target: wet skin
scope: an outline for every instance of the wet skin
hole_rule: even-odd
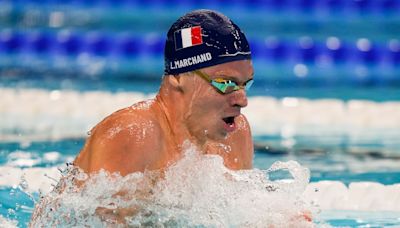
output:
[[[154,100],[141,102],[116,112],[107,117],[91,130],[91,134],[80,153],[73,163],[88,173],[96,172],[102,169],[112,172],[119,172],[122,176],[134,172],[148,170],[161,170],[176,161],[183,155],[182,146],[184,142],[188,140],[198,148],[203,154],[218,154],[224,159],[224,163],[228,168],[236,170],[252,168],[253,152],[253,144],[249,125],[246,119],[241,113],[241,108],[247,106],[247,98],[245,89],[241,89],[228,94],[221,94],[205,80],[191,72],[178,75],[170,75],[164,76],[159,92]],[[199,70],[209,75],[211,79],[220,78],[230,79],[241,85],[253,77],[253,68],[250,59],[221,64]],[[226,122],[227,117],[233,118],[234,122]]]
[[[87,173],[94,173],[102,169],[112,172],[118,172],[124,176],[134,172],[142,172],[146,170],[163,170],[183,156],[183,146],[185,142],[189,141],[198,148],[201,153],[208,154],[218,154],[223,158],[225,166],[233,170],[252,169],[253,151],[253,144],[249,125],[245,117],[240,112],[247,104],[246,90],[241,89],[228,94],[221,94],[205,80],[192,72],[174,76],[164,76],[160,89],[155,99],[138,103],[118,111],[107,117],[92,129],[91,133],[80,153],[73,163]],[[251,62],[246,60],[227,63],[207,68],[199,69],[213,79],[218,78],[230,79],[242,85],[253,77],[253,68]],[[133,216],[140,208],[135,207],[112,209],[98,207],[96,212],[103,220],[124,224],[126,216]],[[298,217],[311,221],[311,215],[307,211]],[[33,215],[33,220],[43,212],[37,207]],[[224,121],[228,117],[234,117],[234,122],[229,124]],[[147,197],[138,195],[131,195],[131,197]],[[119,194],[125,195],[126,191]]]

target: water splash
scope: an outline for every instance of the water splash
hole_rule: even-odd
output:
[[[116,173],[112,174],[102,171],[90,176],[73,167],[69,170],[69,175],[62,178],[57,187],[38,204],[31,223],[31,227],[53,227],[61,224],[68,227],[77,226],[128,226],[138,227],[142,226],[179,227],[288,227],[313,227],[312,223],[303,218],[302,213],[312,210],[309,204],[303,200],[301,196],[308,181],[309,174],[307,169],[292,161],[287,163],[276,163],[269,170],[288,169],[294,178],[291,182],[273,181],[268,180],[268,171],[254,169],[250,170],[233,171],[226,168],[221,157],[216,155],[200,155],[194,146],[185,144],[185,156],[178,162],[172,165],[165,171],[147,171],[143,173],[133,173],[123,177]],[[84,183],[79,186],[72,183]]]
[[[2,228],[14,228],[18,227],[18,221],[5,218],[1,215],[0,216],[0,224]]]
[[[18,186],[19,190],[27,195],[32,202],[36,203],[34,196],[29,192],[29,186],[27,180],[26,182],[25,174],[23,174],[20,178],[20,182]]]

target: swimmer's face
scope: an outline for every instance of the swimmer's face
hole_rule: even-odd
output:
[[[192,134],[201,138],[204,136],[209,139],[218,140],[225,138],[229,133],[238,129],[237,118],[241,113],[241,108],[246,107],[248,102],[245,87],[253,77],[253,68],[251,60],[242,60],[222,64],[202,69],[199,70],[212,80],[220,82],[226,80],[232,84],[237,84],[240,88],[236,87],[237,90],[227,90],[227,93],[223,93],[212,85],[203,77],[198,74],[192,73],[191,78],[192,83],[188,83],[191,88],[187,89],[193,93],[189,94],[190,98],[188,104],[188,114],[186,120],[187,125]]]

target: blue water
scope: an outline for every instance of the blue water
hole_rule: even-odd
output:
[[[348,153],[344,150],[337,150],[333,151],[325,150],[317,150],[313,151],[299,150],[292,151],[284,150],[271,150],[257,150],[255,154],[254,167],[261,169],[268,169],[273,162],[278,160],[283,161],[296,160],[311,170],[311,182],[315,182],[323,180],[336,180],[348,184],[352,182],[365,181],[371,181],[381,183],[386,185],[400,183],[400,169],[396,170],[376,170],[373,166],[360,171],[353,171],[352,167],[356,165],[361,165],[366,162],[379,162],[384,158],[371,155],[354,155]],[[16,151],[22,151],[30,153],[32,159],[37,159],[41,162],[36,163],[33,167],[50,167],[60,165],[66,162],[67,156],[75,156],[82,146],[84,142],[83,138],[67,139],[55,141],[42,141],[32,142],[27,145],[24,143],[0,143],[0,164],[5,164],[7,161],[7,155]],[[324,222],[334,226],[347,226],[351,227],[366,226],[376,227],[379,226],[400,225],[400,221],[392,215],[382,214],[386,216],[379,217],[373,212],[363,212],[329,211],[324,213],[320,216]],[[29,221],[30,216],[34,204],[27,194],[18,186],[0,189],[0,213],[3,217],[19,221],[21,227]],[[46,162],[43,158],[43,154],[50,151],[56,151],[61,153],[62,155],[59,159],[51,162]],[[336,166],[339,164],[344,168],[339,170],[325,168],[331,166]],[[283,174],[277,174],[277,178],[281,178]],[[37,200],[38,195],[35,192],[34,196]],[[371,219],[371,215],[376,216]],[[276,177],[271,176],[272,179]]]
[[[400,162],[400,142],[386,131],[370,133],[375,137],[350,139],[345,135],[328,134],[324,135],[295,135],[290,138],[296,141],[295,145],[289,148],[281,145],[287,139],[280,135],[258,135],[254,137],[257,149],[255,154],[254,167],[261,169],[268,169],[273,162],[295,160],[311,170],[311,182],[326,181],[326,180],[339,181],[346,185],[355,182],[369,181],[389,185],[400,183],[400,168],[396,163]],[[258,80],[256,76],[256,82],[253,89],[247,94],[251,97],[256,96],[266,96],[278,98],[291,97],[307,98],[313,100],[326,98],[344,101],[356,99],[380,102],[385,101],[400,101],[400,94],[397,86],[381,86],[375,85],[370,87],[347,85],[338,86],[320,85],[301,85],[296,87],[278,81],[270,85],[267,80]],[[0,78],[0,88],[37,89],[48,90],[97,91],[122,92],[139,91],[145,93],[156,93],[158,89],[161,78],[150,80],[97,78],[99,79],[71,78],[58,79],[53,76],[39,78],[31,76],[23,80],[4,77]],[[31,159],[36,161],[33,166],[29,165],[21,165],[20,168],[61,166],[78,153],[84,142],[85,138],[75,138],[55,140],[26,141],[21,134],[21,140],[17,142],[0,142],[0,167],[13,160],[7,155],[20,151],[28,153]],[[381,216],[382,212],[342,211],[324,211],[320,216],[321,221],[337,227],[345,226],[350,227],[368,226],[375,227],[400,225],[396,212],[390,216]],[[0,188],[0,215],[6,218],[19,221],[19,226],[24,226],[28,223],[34,204],[27,194],[17,186]],[[44,154],[53,151],[58,152],[62,155],[55,160],[49,161],[43,158]],[[277,173],[275,178],[283,178],[288,175],[284,173]],[[33,196],[38,200],[38,193]],[[18,129],[13,133],[18,135]]]
[[[345,101],[353,99],[361,100],[382,101],[396,101],[400,100],[399,88],[395,86],[382,86],[376,85],[372,86],[368,86],[345,84],[340,86],[320,85],[308,86],[310,85],[302,85],[292,81],[291,84],[284,84],[277,80],[271,82],[261,78],[256,74],[255,77],[255,82],[248,94],[250,96],[269,96],[278,98],[289,97],[299,97],[313,99],[333,98]],[[85,77],[81,78],[58,78],[55,75],[42,78],[42,76],[31,75],[21,79],[20,77],[14,78],[0,77],[0,87],[11,88],[36,88],[50,90],[60,90],[89,91],[108,91],[113,92],[136,91],[140,91],[144,93],[155,93],[158,91],[160,82],[162,77],[161,74],[158,78],[141,80],[135,77],[123,79],[101,78],[93,79],[89,79]]]
[[[339,181],[347,185],[353,182],[369,181],[388,185],[400,183],[400,167],[392,164],[400,162],[400,143],[394,138],[386,138],[387,132],[376,132],[377,137],[353,140],[341,135],[296,135],[291,137],[297,144],[289,148],[281,145],[287,139],[280,135],[258,135],[254,137],[256,148],[254,167],[261,169],[268,169],[273,162],[295,160],[311,170],[311,182],[326,181],[326,180]],[[248,96],[269,96],[277,98],[290,97],[297,97],[313,99],[329,98],[343,100],[360,99],[380,102],[383,101],[400,100],[400,94],[397,87],[378,86],[368,87],[353,87],[349,85],[340,87],[318,86],[299,86],[295,88],[277,83],[273,85],[261,81],[249,92]],[[146,93],[157,93],[159,80],[152,81],[130,80],[84,79],[65,79],[61,80],[51,77],[38,80],[31,77],[23,80],[15,80],[8,78],[1,78],[0,87],[6,88],[59,90],[88,91],[108,91],[116,93],[126,91],[140,91]],[[17,142],[0,142],[0,167],[13,160],[8,156],[15,152],[25,152],[30,155],[30,159],[37,161],[32,165],[19,165],[20,168],[61,166],[77,154],[84,143],[85,138],[69,138],[57,140],[26,141],[21,134],[21,140]],[[325,211],[319,216],[321,221],[334,226],[344,226],[351,227],[368,226],[375,227],[400,225],[396,212],[390,216],[378,216],[382,212],[342,211]],[[31,198],[18,186],[0,188],[0,215],[6,218],[19,221],[19,226],[25,226],[29,221],[34,204]],[[44,154],[53,151],[58,152],[62,155],[55,160],[49,161],[43,158]],[[287,174],[278,172],[274,178],[285,178]],[[33,196],[37,201],[39,195],[35,192]],[[381,143],[383,138],[386,143]],[[19,134],[17,129],[14,133]]]
[[[398,36],[400,25],[400,1],[233,1],[229,4],[214,0],[196,1],[163,0],[149,1],[38,1],[34,0],[0,1],[0,96],[3,88],[52,90],[125,92],[139,91],[146,94],[157,92],[162,74],[162,43],[169,26],[177,17],[193,8],[211,8],[220,10],[232,18],[246,31],[254,54],[255,83],[248,95],[279,98],[296,97],[314,100],[328,98],[342,101],[361,100],[381,102],[390,101],[400,101],[400,52]],[[328,180],[339,181],[347,185],[354,182],[367,181],[388,185],[400,183],[400,147],[398,128],[391,132],[386,129],[373,130],[366,129],[368,137],[354,137],[329,131],[324,135],[295,135],[289,138],[297,143],[292,147],[283,146],[287,139],[280,134],[258,135],[253,138],[257,144],[254,163],[255,168],[266,169],[275,161],[296,160],[311,170],[311,182]],[[20,168],[61,166],[78,153],[84,142],[84,138],[62,138],[58,140],[27,140],[18,129],[0,129],[0,168],[14,161],[10,154],[22,152],[29,156],[29,162],[18,166]],[[332,226],[345,227],[369,227],[400,226],[399,212],[347,211],[333,211],[322,211],[321,219]],[[17,186],[0,187],[0,216],[19,221],[19,226],[24,227],[28,221],[33,207],[33,201]],[[107,38],[104,47],[97,42],[90,43],[89,34],[97,32],[100,39]],[[332,36],[342,43],[337,49],[329,48],[328,41]],[[50,161],[43,158],[46,152],[59,152],[60,156]],[[4,141],[2,133],[11,133],[18,137],[15,141]],[[371,48],[360,48],[358,43],[362,37],[371,43]],[[103,70],[93,73],[90,70],[99,62],[104,62]],[[55,37],[64,34],[67,29],[73,35],[61,41]],[[302,76],[294,68],[299,65],[307,70],[307,74]],[[121,39],[127,34],[134,45],[123,43]],[[302,46],[305,37],[312,45],[308,47]],[[277,173],[275,178],[286,177],[288,173]],[[57,16],[64,19],[61,24],[57,24]],[[277,41],[278,46],[271,45],[273,40]],[[77,48],[68,48],[71,43]],[[30,104],[16,104],[23,107]]]

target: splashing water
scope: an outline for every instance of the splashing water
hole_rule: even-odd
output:
[[[253,169],[249,170],[233,171],[226,168],[223,164],[222,158],[216,155],[201,155],[194,146],[186,145],[185,154],[183,158],[168,168],[165,172],[155,171],[138,172],[122,177],[118,174],[101,171],[89,176],[75,168],[69,169],[69,174],[61,180],[57,187],[38,204],[32,220],[30,226],[35,227],[53,227],[59,225],[70,227],[78,226],[105,227],[109,226],[156,227],[286,227],[290,226],[301,227],[311,227],[315,226],[304,218],[303,213],[311,211],[310,205],[301,198],[309,179],[309,171],[294,161],[274,163],[268,171]],[[280,169],[288,169],[294,179],[290,181],[269,181],[268,176],[269,171],[275,171]],[[72,183],[83,182],[79,187]]]
[[[5,218],[1,215],[0,216],[0,224],[2,228],[13,228],[17,227],[18,223],[18,221]]]

